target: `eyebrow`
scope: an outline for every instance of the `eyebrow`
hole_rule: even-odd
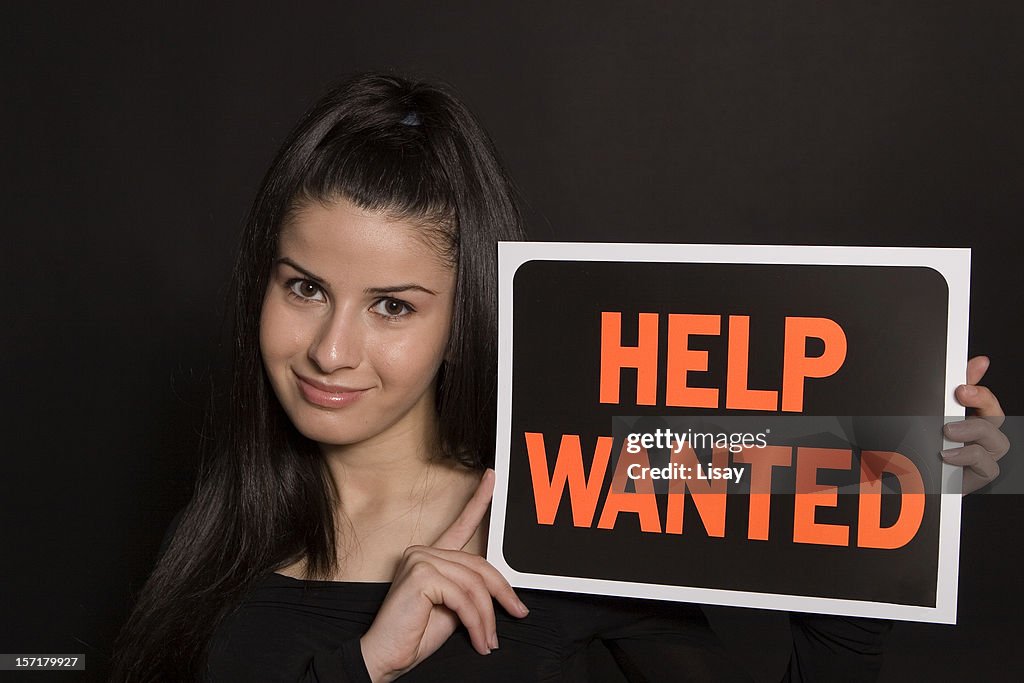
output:
[[[393,286],[369,288],[365,289],[363,293],[377,295],[383,295],[408,291],[420,291],[430,295],[436,295],[436,292],[416,284],[410,283]]]
[[[435,295],[438,293],[415,283],[406,283],[397,285],[382,287],[373,287],[364,289],[364,293],[372,295],[385,295],[408,291],[419,291],[431,295]],[[285,264],[293,268],[301,273],[307,278],[321,285],[327,285],[326,279],[315,274],[299,265],[287,257],[277,257],[274,262],[275,264]]]
[[[285,264],[300,272],[309,279],[319,284],[326,284],[326,279],[316,275],[296,263],[287,257],[279,257],[274,260],[274,264]]]

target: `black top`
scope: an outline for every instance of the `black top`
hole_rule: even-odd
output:
[[[517,593],[531,610],[522,620],[508,615],[495,604],[500,648],[485,656],[475,651],[465,629],[459,628],[440,649],[400,679],[404,681],[475,681],[527,683],[533,681],[630,681],[751,681],[751,676],[733,663],[697,605],[519,589]],[[214,683],[250,681],[365,683],[370,680],[363,662],[358,640],[372,622],[391,584],[381,583],[304,581],[271,572],[264,576],[216,630],[211,641],[206,680]],[[881,662],[882,644],[891,623],[882,620],[795,614],[791,615],[792,651],[784,682],[876,680]],[[587,647],[599,640],[612,655],[596,665]]]

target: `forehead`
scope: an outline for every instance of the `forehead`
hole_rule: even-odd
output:
[[[304,267],[331,282],[343,283],[347,280],[385,279],[400,278],[411,281],[423,279],[438,285],[454,279],[454,270],[441,256],[428,234],[431,229],[413,221],[389,216],[384,212],[363,210],[344,198],[325,203],[313,201],[303,203],[296,208],[281,229],[277,256],[298,259]]]

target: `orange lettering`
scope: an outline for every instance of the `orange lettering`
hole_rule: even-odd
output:
[[[895,452],[861,451],[861,476],[858,527],[858,547],[893,549],[906,545],[916,534],[923,518],[925,501],[923,481],[919,471],[907,457]],[[881,528],[881,480],[883,472],[889,472],[897,476],[901,491],[899,516],[895,524],[885,528]]]
[[[622,368],[637,368],[637,405],[656,405],[658,375],[658,313],[640,313],[638,325],[638,345],[634,347],[621,347],[621,312],[602,312],[601,341],[600,403],[618,404],[620,400],[620,374]]]
[[[791,412],[801,412],[803,408],[804,379],[808,377],[820,378],[827,377],[837,372],[845,360],[847,351],[847,340],[842,328],[835,322],[827,318],[787,317],[785,327],[782,398],[782,411]],[[821,339],[824,343],[824,350],[821,356],[809,358],[805,356],[806,350],[806,341],[809,336]]]
[[[718,406],[718,388],[687,387],[687,373],[693,371],[704,372],[708,370],[708,351],[688,349],[688,336],[693,335],[720,335],[720,316],[714,315],[682,314],[670,314],[668,320],[668,355],[666,373],[666,406],[679,406],[714,408]]]
[[[770,523],[770,502],[772,471],[773,466],[792,466],[792,448],[787,446],[767,446],[744,449],[733,456],[734,462],[750,463],[750,494],[748,528],[748,540],[768,540]]]
[[[836,507],[837,501],[837,490],[835,486],[818,485],[817,480],[817,469],[850,469],[851,450],[799,447],[797,453],[796,494],[794,504],[794,523],[793,538],[794,542],[826,545],[844,546],[849,544],[849,527],[842,525],[820,524],[815,522],[815,511],[818,506]]]
[[[682,534],[685,491],[690,488],[692,499],[708,535],[712,537],[724,537],[725,531],[727,492],[727,480],[721,479],[712,481],[696,479],[695,475],[699,461],[693,449],[687,444],[672,453],[671,462],[687,467],[692,476],[688,479],[670,479],[666,525],[666,533]],[[712,464],[716,467],[723,468],[729,465],[729,453],[727,448],[712,448]]]
[[[748,388],[749,328],[749,316],[729,316],[726,409],[776,411],[778,403],[778,392],[769,390],[752,390]]]
[[[626,484],[630,479],[627,472],[630,466],[636,464],[649,470],[650,466],[647,450],[642,448],[637,454],[628,453],[625,442],[620,456],[598,525],[601,529],[613,529],[619,512],[632,512],[638,514],[642,532],[661,533],[660,518],[652,480],[648,478],[632,479],[636,492],[630,493],[625,491]]]
[[[603,484],[613,442],[612,437],[598,437],[589,479],[584,475],[580,439],[579,435],[567,434],[562,436],[553,472],[549,480],[546,454],[543,435],[539,433],[526,432],[525,436],[539,524],[553,525],[567,483],[574,526],[587,527],[591,526]]]

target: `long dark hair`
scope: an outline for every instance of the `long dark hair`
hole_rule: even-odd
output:
[[[301,435],[289,421],[274,394],[261,362],[258,328],[262,302],[283,221],[303,202],[344,198],[364,209],[376,209],[424,223],[433,242],[458,270],[453,321],[436,400],[443,456],[479,469],[493,460],[496,388],[496,241],[522,239],[522,222],[514,192],[490,139],[468,109],[445,87],[383,74],[362,74],[337,85],[307,111],[282,146],[265,177],[249,214],[233,276],[234,323],[232,376],[227,408],[214,421],[217,435],[202,460],[193,497],[181,514],[179,526],[141,591],[116,644],[113,681],[191,680],[201,676],[209,640],[217,625],[259,576],[304,557],[308,577],[327,579],[338,569],[335,542],[336,491],[317,445]]]

